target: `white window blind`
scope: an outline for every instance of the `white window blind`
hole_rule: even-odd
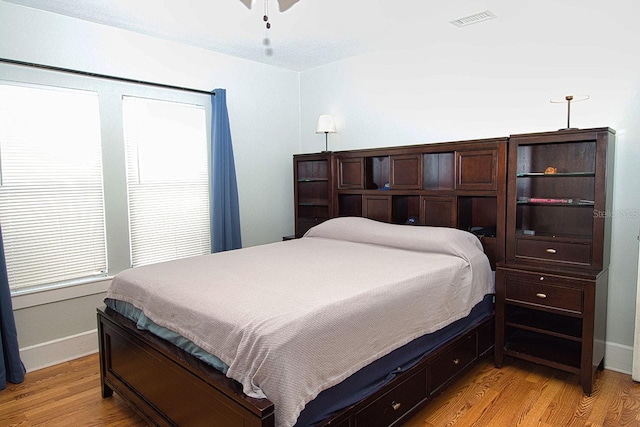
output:
[[[127,166],[127,177],[132,267],[202,254],[210,253],[209,183],[205,107],[172,102],[124,96],[123,101],[123,113]]]
[[[101,143],[98,98],[96,93],[44,87],[21,86],[0,82],[0,215],[10,287],[14,290],[29,287],[46,285],[105,275],[107,265],[103,194]]]

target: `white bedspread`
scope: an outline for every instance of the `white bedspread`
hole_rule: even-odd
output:
[[[181,334],[229,365],[228,376],[242,383],[245,394],[255,397],[267,397],[275,404],[276,426],[292,427],[305,405],[322,391],[338,383],[368,364],[416,338],[439,329],[467,315],[485,294],[495,292],[491,270],[477,238],[469,233],[453,229],[391,225],[358,218],[337,218],[317,226],[301,239],[140,267],[122,272],[114,278],[106,297],[130,302],[156,323]]]

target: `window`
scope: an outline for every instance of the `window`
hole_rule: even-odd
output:
[[[95,92],[61,89],[41,86],[35,87],[15,85],[0,82],[0,214],[10,286],[12,290],[70,281],[105,275],[107,265],[102,173],[102,161],[98,96]]]
[[[21,67],[1,66],[4,80],[0,80],[0,216],[12,296],[20,296],[95,281],[95,286],[76,286],[74,295],[104,289],[110,276],[131,267],[194,255],[210,253],[209,180],[208,124],[210,96],[95,79],[34,71],[34,76],[26,75]]]
[[[181,103],[123,96],[123,115],[127,173],[127,184],[132,267],[211,252],[210,233],[208,160],[205,111],[204,107]]]

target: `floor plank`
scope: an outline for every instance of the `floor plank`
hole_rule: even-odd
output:
[[[574,426],[640,426],[640,383],[632,382],[631,376],[607,370],[600,373],[591,396],[583,395],[578,376],[524,361],[508,358],[502,369],[496,369],[488,358],[483,360],[449,387],[406,423],[406,427],[529,426],[543,427]]]
[[[508,358],[502,369],[496,369],[489,359],[484,359],[448,388],[407,422],[406,427],[437,427],[534,426],[539,427],[582,426],[640,426],[640,384],[632,381],[631,376],[607,370],[600,373],[591,396],[584,396],[577,376],[527,362]],[[116,393],[112,398],[101,399],[98,356],[92,355],[83,358],[29,373],[23,384],[8,384],[7,389],[0,392],[0,426],[101,426],[134,427],[147,425]]]
[[[0,392],[0,426],[133,426],[131,427],[147,425],[120,397],[102,399],[100,389],[99,363],[97,354],[50,367],[27,373],[23,384],[8,384],[6,389]]]

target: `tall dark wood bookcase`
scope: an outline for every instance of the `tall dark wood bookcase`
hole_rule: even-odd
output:
[[[604,367],[605,330],[611,221],[614,130],[606,128],[578,130],[573,129],[544,133],[512,135],[509,141],[505,261],[498,263],[496,277],[496,330],[495,365],[502,366],[505,354],[578,374],[585,394],[592,394],[595,370]]]
[[[293,160],[294,176],[295,229],[295,237],[301,237],[312,227],[334,216],[333,211],[334,200],[333,165],[331,153],[312,154],[296,155]]]

